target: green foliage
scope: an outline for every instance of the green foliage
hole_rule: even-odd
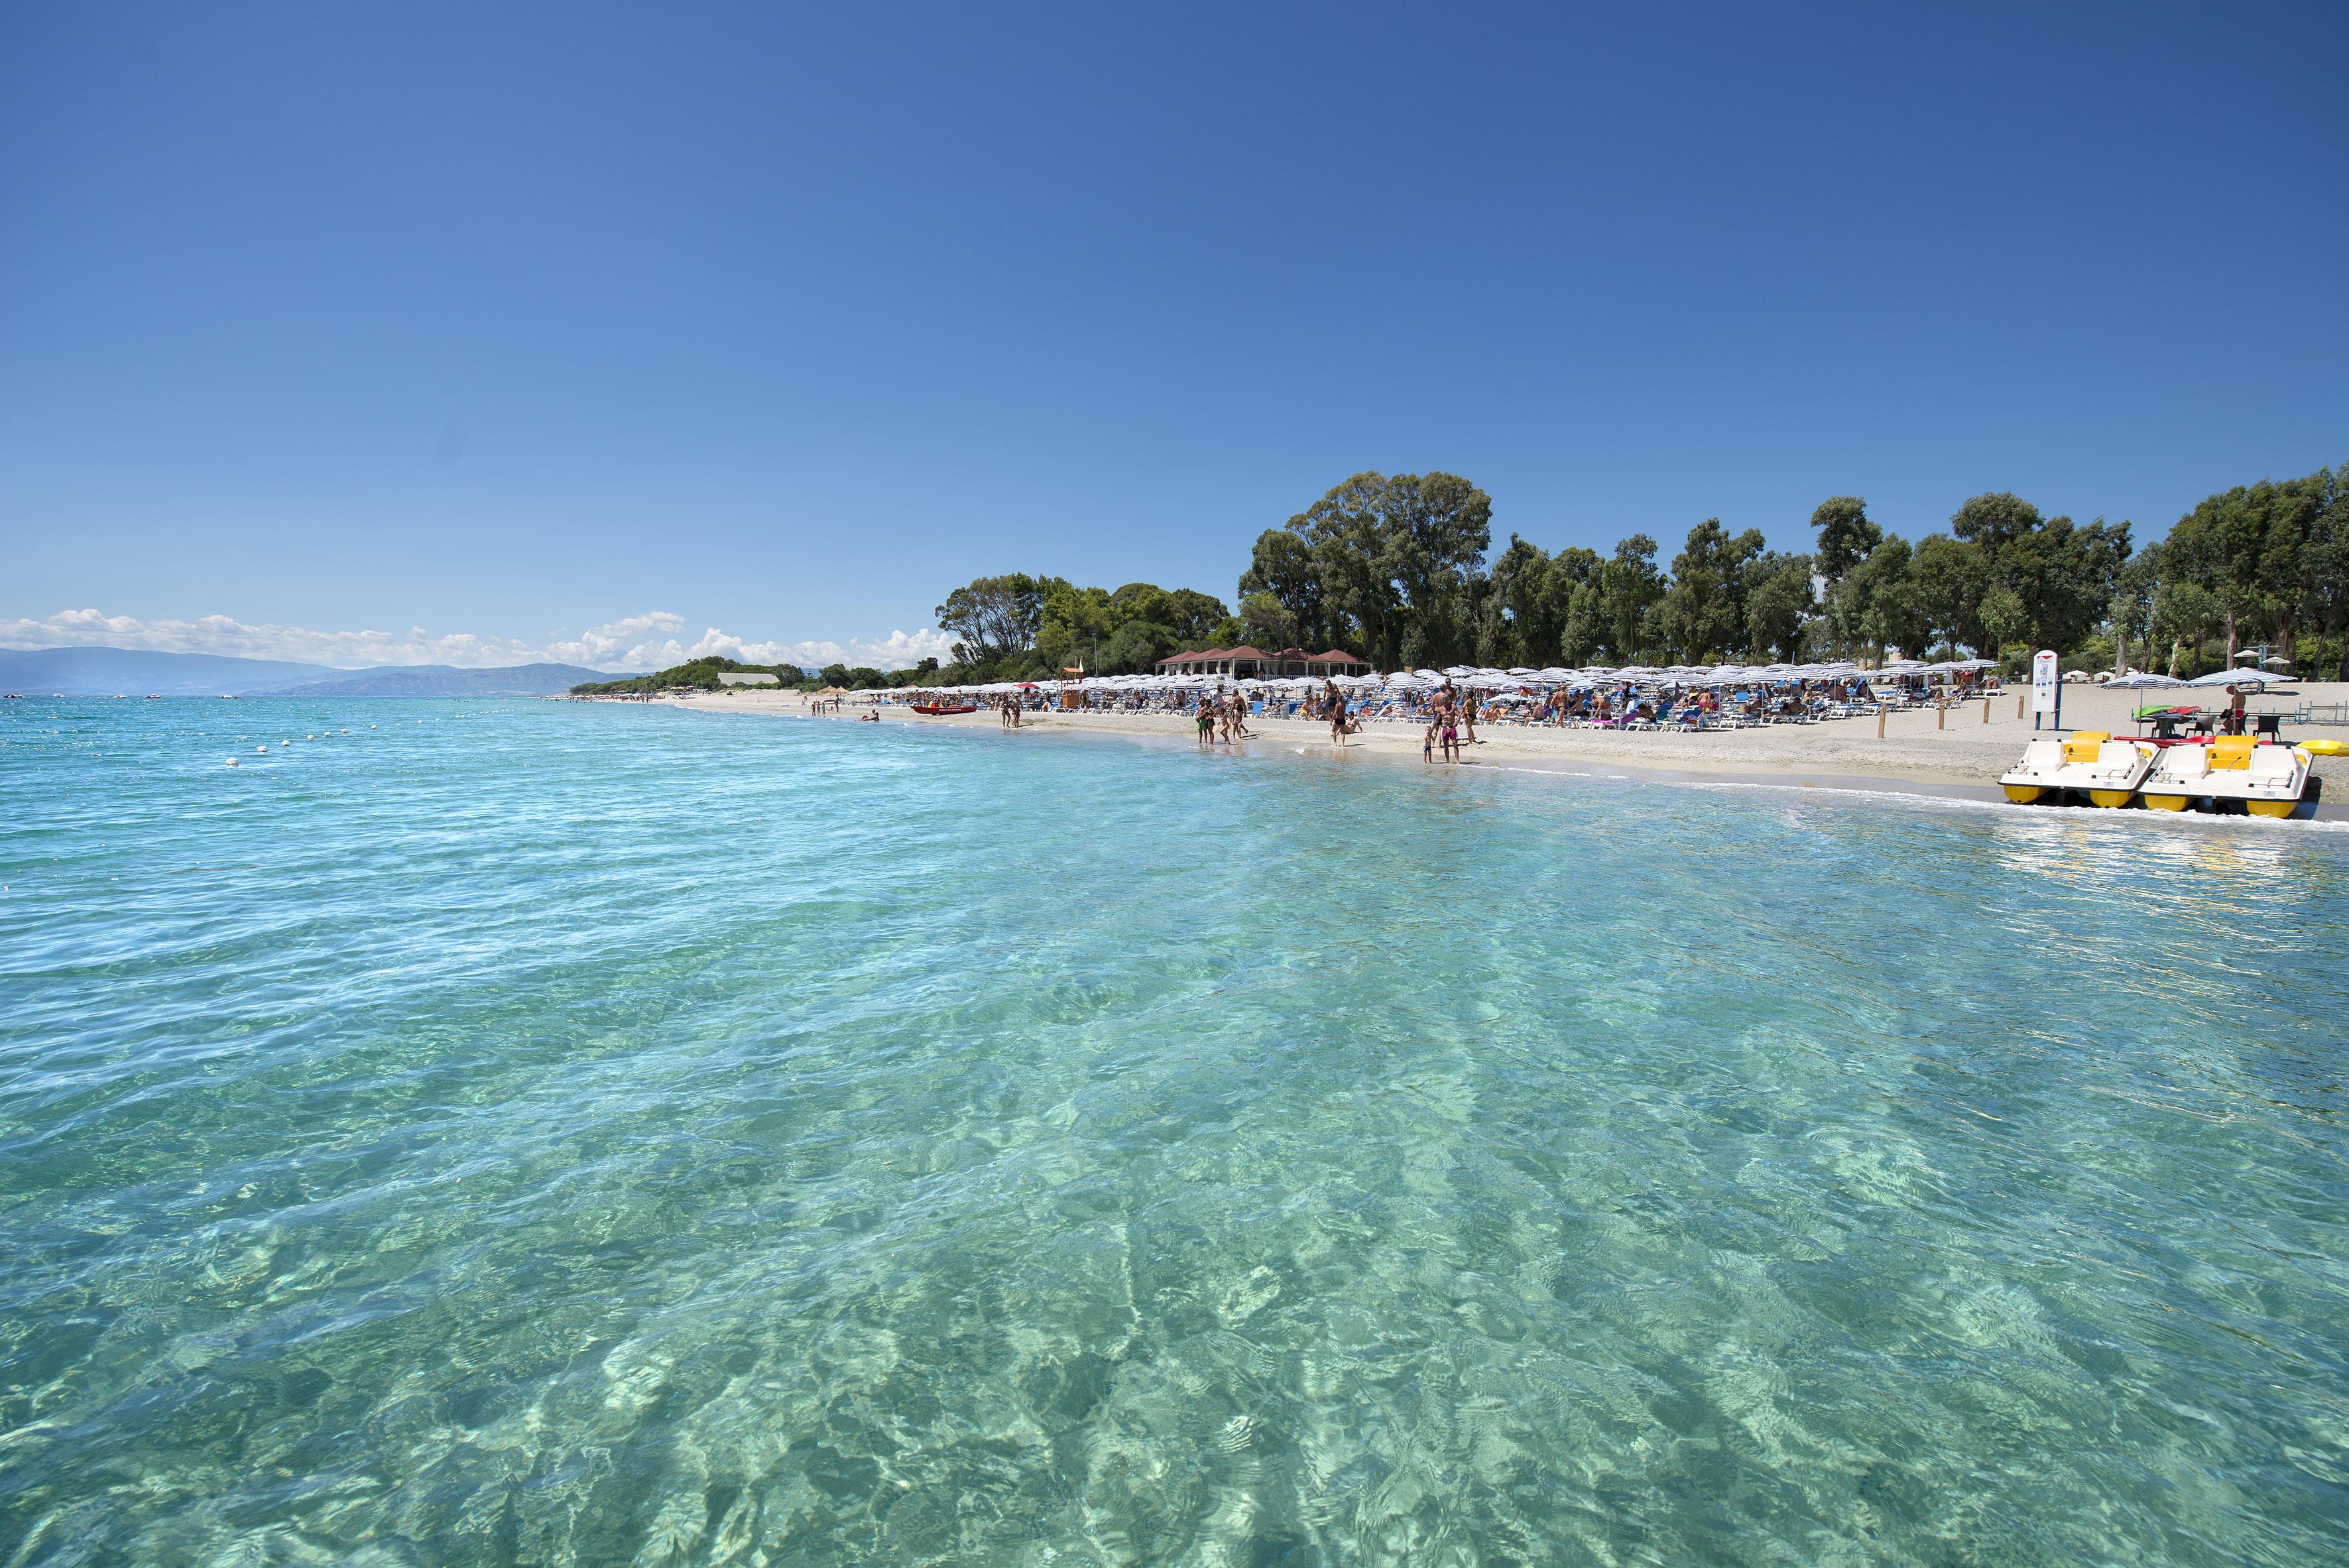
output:
[[[1635,533],[1617,544],[1613,556],[1599,569],[1599,653],[1611,665],[1619,665],[1636,662],[1641,655],[1643,634],[1653,641],[1657,632],[1653,612],[1669,586],[1655,564],[1657,544],[1646,533]]]
[[[2344,630],[2349,504],[2342,475],[2329,469],[2302,479],[2236,487],[2204,500],[2175,525],[2163,546],[2169,630],[2180,649],[2186,638],[2214,625],[2222,631],[2227,661],[2246,638],[2275,643],[2285,657],[2297,661],[2301,637],[2313,632],[2321,647]],[[2349,647],[2345,647],[2335,668],[2349,667]],[[2157,591],[2157,615],[2165,604]]]
[[[1672,563],[1672,583],[1658,604],[1666,635],[1681,661],[1692,664],[1713,660],[1746,644],[1745,604],[1748,570],[1765,547],[1759,530],[1747,530],[1733,538],[1717,519],[1709,519],[1690,531],[1684,548]]]
[[[1731,531],[1715,518],[1696,524],[1665,572],[1653,537],[1635,531],[1607,554],[1576,546],[1551,552],[1515,532],[1490,560],[1492,500],[1459,475],[1357,473],[1257,542],[1238,585],[1238,614],[1206,594],[1133,583],[1112,592],[1026,575],[980,579],[950,595],[938,622],[958,639],[945,681],[1045,677],[1077,661],[1102,674],[1146,669],[1181,646],[1344,647],[1387,669],[1471,662],[1497,667],[1803,658],[1810,651],[1857,655],[1972,652],[2001,657],[2038,648],[2153,666],[2165,643],[2174,674],[2230,659],[2243,636],[2271,640],[2304,667],[2349,665],[2349,481],[2329,469],[2300,480],[2241,486],[2209,498],[2178,521],[2167,541],[2132,554],[2131,524],[2049,517],[2012,491],[1971,497],[1939,531],[1912,543],[1880,528],[1858,496],[1830,497],[1812,512],[1816,553],[1770,552],[1759,530]]]
[[[1299,618],[1274,593],[1261,589],[1247,593],[1241,602],[1238,617],[1246,640],[1270,651],[1299,645]]]
[[[1867,517],[1865,499],[1857,497],[1833,497],[1821,503],[1813,513],[1811,525],[1818,536],[1817,572],[1830,586],[1838,583],[1884,541],[1883,530]]]
[[[1826,603],[1831,643],[1849,652],[1865,651],[1870,657],[1880,658],[1888,646],[1914,647],[1921,641],[1923,618],[1912,573],[1913,552],[1908,542],[1896,534],[1885,537],[1830,590]]]
[[[1768,552],[1753,562],[1746,572],[1744,645],[1758,653],[1765,652],[1786,663],[1800,660],[1818,601],[1815,588],[1816,562],[1811,555]]]
[[[953,591],[934,613],[940,629],[957,637],[954,652],[957,663],[987,663],[1028,651],[1036,645],[1047,587],[1058,580],[1046,581],[1018,573],[981,578]]]
[[[718,677],[722,671],[776,674],[780,686],[796,688],[804,682],[804,673],[798,665],[753,665],[721,657],[705,657],[652,674],[602,682],[583,683],[571,688],[572,695],[633,695],[671,690],[718,690],[725,685]]]
[[[940,627],[956,635],[955,664],[937,676],[940,684],[967,684],[997,679],[1054,679],[1063,669],[1081,666],[1092,674],[1148,672],[1157,660],[1187,645],[1202,646],[1235,624],[1223,601],[1190,589],[1167,590],[1144,583],[1128,583],[1113,591],[1078,585],[1061,578],[1011,574],[980,579],[955,591],[937,610]]]
[[[1237,583],[1243,603],[1243,620],[1248,617],[1244,604],[1259,594],[1268,597],[1286,613],[1291,632],[1278,645],[1297,645],[1312,652],[1323,651],[1342,634],[1333,621],[1334,607],[1329,605],[1311,545],[1292,528],[1265,530],[1253,547],[1250,566]]]
[[[1174,628],[1162,623],[1136,620],[1122,624],[1099,649],[1099,666],[1107,673],[1144,672],[1154,670],[1157,661],[1181,650],[1179,638]]]
[[[1422,659],[1463,655],[1473,639],[1485,553],[1490,546],[1490,497],[1463,478],[1440,472],[1391,477],[1366,471],[1345,480],[1289,522],[1288,531],[1307,544],[1325,609],[1351,620],[1361,651],[1383,668],[1411,662],[1405,653]]]
[[[1973,542],[1939,534],[1926,536],[1917,546],[1909,566],[1922,646],[1937,642],[1951,650],[1961,645],[1981,646],[1982,639],[1977,615],[1989,583],[1983,550]]]

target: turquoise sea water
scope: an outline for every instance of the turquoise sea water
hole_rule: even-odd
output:
[[[1196,752],[1181,748],[552,704],[10,702],[0,743],[0,1563],[2007,1563],[2336,1562],[2349,1533],[2348,835],[2328,825],[2147,819]]]

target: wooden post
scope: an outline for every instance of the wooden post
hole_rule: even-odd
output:
[[[2017,717],[2019,720],[2025,717],[2025,705],[2027,701],[2027,694],[2018,694]]]
[[[1881,738],[1885,737],[1886,715],[1887,709],[1883,705],[1879,705],[1878,711],[1878,738]]]
[[[1989,697],[1985,696],[1983,700],[1982,717],[1982,723],[1986,726],[1990,722],[1991,702]]]
[[[1937,729],[1946,729],[1946,715],[1947,702],[1943,701],[1937,701]]]

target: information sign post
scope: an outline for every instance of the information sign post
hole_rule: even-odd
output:
[[[2061,688],[2057,654],[2043,649],[2035,655],[2033,664],[2032,696],[2034,732],[2040,728],[2043,716],[2048,719],[2048,728],[2062,729],[2060,714]]]

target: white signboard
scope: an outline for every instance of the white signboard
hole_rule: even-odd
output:
[[[2035,655],[2033,665],[2032,702],[2033,714],[2049,715],[2057,712],[2059,674],[2057,655],[2054,651],[2042,650]]]

